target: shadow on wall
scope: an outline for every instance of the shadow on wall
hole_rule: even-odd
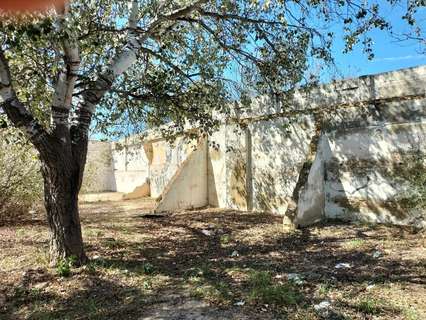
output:
[[[207,181],[208,203],[209,205],[215,207],[219,207],[220,205],[218,194],[218,191],[216,185],[220,182],[215,178],[214,170],[213,161],[221,159],[223,155],[222,150],[221,152],[220,146],[214,147],[207,146]]]
[[[195,148],[190,150],[185,158],[176,169],[176,171],[162,191],[161,198],[155,211],[161,212],[165,211],[169,212],[179,210],[204,207],[208,204],[207,175],[207,142],[205,138],[200,138]]]
[[[250,203],[251,199],[248,198],[249,195],[247,191],[247,182],[249,175],[247,163],[247,155],[249,151],[246,145],[243,149],[235,149],[232,156],[236,158],[232,162],[232,166],[229,179],[230,187],[229,194],[230,200],[233,206],[241,210],[248,210],[248,204]],[[242,134],[242,138],[246,138],[247,132]]]
[[[108,142],[94,141],[90,141],[88,146],[89,150],[87,156],[87,161],[81,191],[81,193],[93,193],[100,192],[117,191],[117,186],[114,174],[114,168],[111,144]]]
[[[392,124],[369,128],[349,130],[344,133],[336,132],[332,135],[333,147],[333,157],[326,165],[326,200],[326,213],[328,217],[349,220],[364,220],[373,222],[410,224],[425,219],[426,199],[426,143],[426,123],[416,123],[411,124]]]
[[[151,185],[151,196],[155,198],[160,197],[163,191],[171,180],[181,165],[198,145],[193,141],[189,141],[184,138],[177,138],[173,144],[170,144],[164,140],[157,141],[152,143],[152,160],[150,163],[149,174]]]
[[[410,224],[425,220],[425,175],[426,165],[425,161],[426,139],[426,102],[424,88],[424,68],[396,71],[398,72],[351,80],[341,84],[346,84],[338,92],[334,102],[341,100],[345,105],[331,105],[321,110],[324,118],[322,127],[324,135],[330,140],[331,154],[330,159],[326,161],[324,181],[325,187],[325,216],[345,220],[363,220],[373,222]],[[312,91],[322,90],[321,95],[331,101],[334,93],[334,86],[323,86]],[[316,186],[306,185],[312,191]],[[347,86],[352,83],[353,87]]]
[[[238,133],[235,124],[224,124],[219,135],[219,141],[225,144],[217,151],[210,149],[206,158],[208,204],[216,206],[243,210],[266,211],[281,214],[295,207],[295,202],[299,201],[299,191],[311,187],[306,184],[316,150],[317,142],[321,132],[330,140],[331,155],[324,167],[323,184],[325,204],[323,208],[327,217],[349,220],[362,217],[372,221],[389,222],[411,218],[411,210],[421,205],[423,177],[419,172],[424,172],[424,153],[426,149],[426,103],[424,87],[426,71],[425,66],[380,75],[364,77],[318,86],[309,91],[297,91],[287,110],[277,110],[283,107],[264,100],[264,105],[258,103],[244,121],[246,126]],[[151,184],[151,196],[158,197],[188,155],[186,143],[179,140],[174,148],[167,146],[165,141],[157,140],[152,145],[149,175]],[[283,116],[288,110],[301,113],[293,117]],[[117,190],[121,186],[116,179]]]
[[[252,144],[252,165],[253,187],[253,208],[257,211],[266,211],[280,214],[284,214],[289,207],[294,209],[293,194],[301,175],[300,173],[310,155],[310,142],[313,138],[314,133],[313,118],[303,116],[296,119],[282,119],[282,118],[256,122],[250,125],[253,133]]]

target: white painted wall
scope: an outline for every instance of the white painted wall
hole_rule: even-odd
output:
[[[247,140],[247,130],[241,129],[238,125],[232,124],[228,124],[226,127],[226,141],[225,139],[226,152],[224,160],[224,164],[226,169],[225,185],[226,195],[226,208],[241,210],[247,210],[247,196],[248,198],[247,189],[247,182],[246,178],[247,170],[247,148],[246,144]]]
[[[303,224],[309,224],[309,217],[322,216],[350,220],[363,218],[375,222],[405,223],[410,217],[391,211],[388,204],[404,187],[404,181],[392,179],[385,169],[394,167],[416,148],[422,152],[426,151],[426,66],[336,82],[306,90],[296,90],[289,105],[285,107],[265,97],[259,97],[250,108],[234,110],[234,118],[223,124],[202,148],[194,152],[193,144],[179,137],[173,145],[168,144],[156,131],[150,132],[143,142],[144,149],[140,143],[123,151],[113,151],[112,156],[114,163],[113,179],[105,178],[102,185],[115,186],[116,191],[129,192],[149,179],[152,197],[161,199],[161,209],[168,210],[210,205],[241,210],[266,211],[283,214],[295,198],[300,195],[298,218],[305,217]],[[326,143],[319,143],[320,150],[315,158],[316,140],[321,132]],[[293,111],[304,112],[289,119],[287,112]],[[314,112],[322,111],[321,116],[314,120]],[[244,129],[240,129],[236,122],[244,122]],[[306,183],[300,194],[298,187]],[[111,174],[109,169],[104,169],[105,175]],[[213,143],[219,144],[219,148],[211,147]],[[304,173],[302,167],[312,170]]]
[[[226,126],[222,125],[209,139],[207,162],[208,186],[207,184],[208,192],[208,202],[211,206],[223,208],[227,207],[227,190],[226,186],[227,176],[227,169],[225,160],[227,156],[226,135]]]
[[[309,172],[309,174],[305,185],[301,188],[299,196],[296,216],[294,220],[294,224],[302,227],[319,222],[326,217],[325,211],[326,191],[325,193],[326,184],[325,180],[326,176],[325,172],[326,166],[332,155],[330,147],[330,142],[327,135],[323,134],[320,138],[318,143],[316,155]]]
[[[128,193],[134,191],[134,189],[143,184],[149,177],[149,162],[142,143],[140,142],[135,144],[124,146],[124,148],[121,142],[120,145],[114,144],[113,147],[112,153],[114,172],[114,178],[116,186],[115,191],[119,192]]]
[[[411,154],[419,152],[425,155],[426,147],[426,122],[422,123],[413,123],[391,124],[355,129],[344,134],[337,132],[329,133],[332,158],[327,164],[325,190],[326,201],[325,206],[325,213],[327,217],[348,220],[358,219],[384,223],[409,223],[413,217],[408,209],[399,208],[393,201],[405,188],[410,188],[408,182],[410,177],[404,176],[405,172],[400,170],[401,166],[408,167],[413,164],[408,160]]]
[[[192,151],[181,164],[162,193],[161,199],[155,211],[159,212],[168,211],[173,211],[185,209],[198,208],[208,205],[207,174],[207,143],[205,139],[199,143],[196,150]]]
[[[88,147],[87,165],[86,165],[83,183],[82,192],[93,192],[112,191],[116,191],[116,185],[113,173],[114,172],[112,164],[111,145],[109,142],[94,141],[90,141]]]
[[[181,137],[176,139],[172,144],[170,144],[164,140],[156,141],[152,143],[152,149],[153,155],[149,174],[151,189],[151,197],[156,198],[162,195],[163,192],[181,165],[193,151],[196,147],[196,142]]]
[[[264,121],[258,121],[251,124],[250,128],[252,132],[252,153],[253,187],[253,207],[255,211],[266,211],[280,214],[284,214],[287,210],[289,203],[293,197],[293,193],[299,178],[299,174],[304,164],[308,157],[310,142],[315,131],[313,118],[309,116],[304,116],[290,122],[286,119],[281,118]]]

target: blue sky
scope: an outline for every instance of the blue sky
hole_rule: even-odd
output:
[[[420,45],[419,41],[415,40],[398,41],[395,36],[392,36],[389,31],[374,30],[367,34],[372,37],[374,45],[373,50],[375,56],[373,60],[368,60],[367,55],[362,52],[362,46],[359,44],[354,47],[353,51],[347,53],[343,53],[344,48],[343,33],[343,24],[336,22],[330,30],[335,34],[335,37],[332,49],[332,54],[337,66],[337,71],[327,68],[321,71],[321,75],[320,82],[327,83],[334,79],[338,79],[353,78],[365,75],[380,73],[422,65],[426,65],[426,44]],[[392,27],[393,33],[395,34],[411,33],[407,22],[401,18],[406,12],[406,8],[407,2],[402,1],[392,6],[389,4],[388,0],[378,0],[380,7],[380,14],[385,17]],[[417,23],[422,30],[426,30],[426,6],[418,9],[416,16]],[[232,64],[226,72],[226,76],[234,80],[238,80],[239,76],[238,65]],[[309,71],[317,74],[320,68],[314,64],[324,65],[322,61],[319,62],[314,60],[311,64]],[[323,29],[322,32],[328,31]]]
[[[339,71],[345,78],[378,73],[426,64],[425,46],[422,53],[418,41],[407,41],[401,42],[396,40],[391,35],[381,31],[373,31],[372,35],[374,42],[374,48],[375,58],[369,62],[366,55],[362,53],[362,48],[356,47],[353,52],[346,54],[342,54],[343,44],[340,40],[335,43],[333,51],[338,67]],[[400,6],[392,8],[388,7],[385,10],[387,17],[396,33],[400,33],[408,30],[406,22],[402,20],[403,10]],[[419,9],[417,16],[418,23],[424,28],[426,28],[426,7]]]
[[[356,46],[352,52],[344,54],[342,53],[344,46],[342,36],[342,26],[336,25],[332,30],[336,35],[341,34],[337,37],[333,47],[333,53],[338,69],[338,74],[334,74],[329,72],[323,72],[321,81],[327,83],[333,78],[352,78],[370,74],[374,74],[422,65],[426,65],[426,47],[420,48],[418,41],[397,41],[386,32],[377,30],[372,32],[371,35],[374,41],[374,51],[375,57],[372,61],[367,59],[367,55],[363,53],[361,46]],[[407,30],[407,24],[401,18],[404,13],[404,9],[400,7],[392,7],[387,6],[388,2],[384,0],[381,7],[386,9],[385,15],[396,33],[400,33]],[[426,6],[418,11],[417,18],[418,22],[423,29],[426,30]],[[239,78],[237,69],[235,65],[226,71],[226,76],[234,80]],[[102,136],[98,134],[91,138],[99,139]]]

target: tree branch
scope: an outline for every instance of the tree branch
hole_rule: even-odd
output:
[[[44,129],[19,100],[13,87],[8,62],[1,47],[0,48],[0,106],[5,112],[8,118],[14,125],[16,127],[23,130],[36,147],[41,146],[41,141],[43,137],[47,137],[48,135]]]
[[[63,69],[59,71],[54,97],[52,103],[52,124],[55,126],[68,126],[69,117],[69,113],[71,106],[74,89],[80,64],[80,60],[78,44],[69,32],[65,28],[65,24],[67,16],[69,13],[69,4],[65,4],[64,11],[59,19],[59,32],[65,32],[67,36],[62,38],[62,44],[64,55],[63,57],[65,65]]]
[[[158,59],[158,60],[162,61],[172,68],[174,71],[186,78],[193,83],[194,83],[194,81],[191,77],[191,75],[189,75],[171,61],[165,57],[158,53],[148,48],[144,47],[141,48],[142,51],[152,55]]]
[[[138,1],[134,0],[131,3],[128,31],[128,40],[122,51],[115,57],[105,72],[100,75],[93,85],[84,92],[82,102],[79,104],[77,112],[78,115],[75,140],[77,140],[87,135],[92,115],[97,105],[105,94],[110,90],[115,79],[127,71],[130,67],[137,59],[137,52],[141,49],[144,42],[151,36],[160,30],[164,23],[168,21],[173,21],[189,14],[199,8],[199,6],[208,0],[199,0],[183,8],[174,11],[166,15],[159,15],[157,19],[152,22],[147,29],[143,30],[137,27]]]
[[[318,31],[313,28],[300,24],[301,25],[290,24],[286,22],[266,20],[264,19],[256,19],[248,17],[241,16],[236,14],[225,14],[200,10],[200,15],[212,17],[223,20],[236,20],[244,23],[248,23],[256,25],[263,24],[272,26],[276,25],[284,27],[300,29],[304,29],[308,31],[317,35],[321,35]]]
[[[260,63],[260,60],[254,56],[247,52],[233,45],[229,45],[223,42],[218,36],[216,32],[212,29],[202,20],[194,20],[192,21],[197,23],[213,36],[216,42],[225,50],[231,50],[240,55],[243,56],[249,60],[256,64]]]

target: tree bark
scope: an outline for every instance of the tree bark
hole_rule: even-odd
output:
[[[42,160],[42,171],[44,182],[45,205],[50,233],[50,258],[52,265],[63,259],[74,257],[77,265],[85,264],[88,260],[84,250],[79,213],[78,202],[78,194],[80,189],[87,149],[81,150],[85,154],[77,160],[73,157],[72,153],[65,152],[64,148],[59,148],[63,150],[49,150],[50,155],[51,153],[62,155],[51,159],[44,159],[43,155],[43,151],[40,152]],[[52,145],[52,149],[56,148]]]
[[[111,88],[115,80],[129,69],[137,60],[137,54],[143,47],[143,43],[154,34],[161,35],[161,30],[172,24],[178,19],[194,11],[207,1],[199,0],[173,12],[167,15],[158,15],[142,33],[138,27],[139,4],[138,0],[130,0],[131,4],[128,31],[128,38],[126,44],[113,60],[104,73],[98,75],[97,80],[84,91],[78,105],[75,109],[76,117],[74,124],[70,122],[70,111],[72,107],[72,98],[80,64],[79,49],[76,38],[71,34],[63,39],[63,47],[65,68],[59,72],[54,96],[51,108],[51,124],[49,128],[44,128],[25,105],[20,101],[13,87],[8,61],[0,45],[0,106],[6,113],[8,118],[16,128],[22,129],[39,152],[41,158],[45,192],[45,205],[51,233],[51,262],[55,263],[64,258],[75,256],[80,265],[87,261],[83,245],[78,206],[78,195],[81,185],[87,153],[88,135],[92,115],[103,97]],[[60,26],[69,12],[69,6],[65,6],[63,13],[59,20]]]

